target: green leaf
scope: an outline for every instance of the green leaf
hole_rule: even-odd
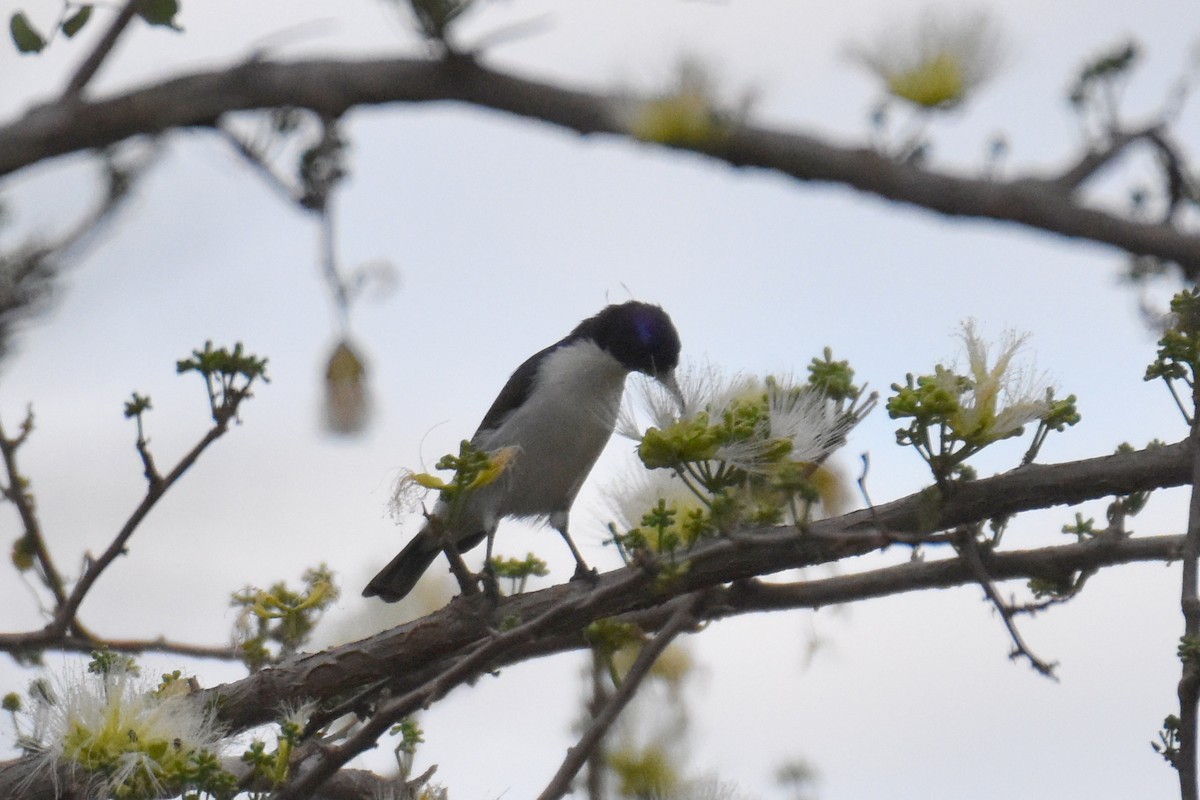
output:
[[[18,11],[11,16],[10,23],[10,31],[13,41],[20,53],[37,53],[44,49],[47,43],[46,39],[32,27],[24,12]]]
[[[150,25],[169,27],[175,30],[181,30],[174,20],[180,9],[179,0],[139,0],[137,14]]]
[[[92,5],[83,5],[73,14],[64,21],[61,26],[61,30],[67,38],[71,38],[79,32],[86,24],[89,20],[92,12]]]

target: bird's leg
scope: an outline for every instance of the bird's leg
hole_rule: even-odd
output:
[[[472,574],[462,557],[456,542],[448,535],[443,518],[426,513],[427,524],[436,536],[448,561],[451,572],[459,583],[461,593],[465,595],[473,594],[478,591]]]
[[[485,594],[494,602],[499,602],[500,595],[493,562],[493,547],[496,525],[488,529],[486,540],[485,561],[480,576]]]
[[[567,514],[563,512],[555,512],[550,519],[551,524],[562,536],[576,561],[576,570],[571,580],[592,579],[598,574],[596,569],[588,566],[568,533]]]

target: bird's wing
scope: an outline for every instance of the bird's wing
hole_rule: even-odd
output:
[[[498,395],[480,423],[473,440],[477,440],[482,433],[498,428],[511,412],[522,405],[530,395],[538,369],[543,359],[564,344],[568,340],[564,339],[536,353],[520,365],[513,373]]]

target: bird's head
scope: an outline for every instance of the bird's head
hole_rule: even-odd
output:
[[[679,360],[681,345],[678,333],[669,315],[659,306],[637,301],[630,301],[625,303],[610,305],[578,326],[572,335],[589,338],[611,355],[628,370],[646,374],[662,383],[683,406],[683,400],[674,376]]]

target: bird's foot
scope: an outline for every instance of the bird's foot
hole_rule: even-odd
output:
[[[501,598],[499,586],[493,565],[488,562],[477,576],[484,594],[493,605],[497,605]]]
[[[598,572],[596,568],[588,566],[582,562],[577,562],[577,566],[570,582],[581,580],[585,580],[594,584],[598,578]]]

